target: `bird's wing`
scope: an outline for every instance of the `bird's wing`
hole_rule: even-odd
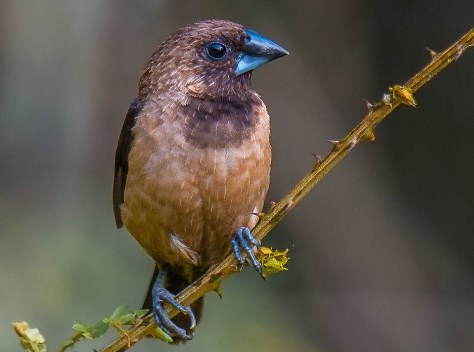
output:
[[[136,118],[144,107],[144,100],[139,97],[137,97],[130,106],[126,116],[121,132],[116,151],[115,158],[114,187],[113,185],[113,208],[117,227],[120,228],[123,226],[120,207],[124,200],[124,193],[128,170],[128,156],[133,138],[132,129],[135,124]]]

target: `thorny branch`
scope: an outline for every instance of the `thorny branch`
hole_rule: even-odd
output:
[[[404,84],[392,86],[379,102],[373,105],[368,103],[369,112],[361,122],[344,138],[340,141],[333,141],[333,150],[323,158],[318,159],[311,172],[304,177],[295,187],[266,214],[262,216],[258,224],[253,231],[255,238],[262,240],[269,232],[291,209],[295,207],[310,190],[357,145],[364,140],[375,141],[374,129],[383,119],[401,104],[416,106],[415,100],[412,95],[448,65],[455,61],[470,47],[474,46],[474,27],[442,53],[436,53],[430,50],[432,57],[431,62]],[[237,272],[237,262],[233,254],[229,254],[219,263],[211,267],[208,272],[185,289],[176,297],[177,301],[185,305],[189,305],[207,292],[218,289],[220,282],[225,278],[233,273]],[[121,336],[99,352],[122,352],[129,348],[128,344],[131,340],[132,345],[150,333],[155,327],[152,314],[149,314],[128,331],[129,339]],[[167,311],[171,318],[179,312],[168,304]]]

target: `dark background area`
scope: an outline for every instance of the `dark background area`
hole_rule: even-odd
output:
[[[114,151],[125,114],[136,93],[139,74],[156,46],[170,33],[185,24],[208,18],[226,18],[245,24],[287,47],[292,54],[260,69],[254,74],[253,87],[262,95],[272,118],[273,170],[269,200],[279,200],[314,163],[312,153],[326,154],[331,146],[324,140],[342,138],[367,112],[362,98],[377,102],[390,85],[402,83],[431,60],[426,47],[440,52],[474,25],[474,1],[460,1],[258,1],[78,1],[0,1],[0,329],[1,351],[20,351],[10,322],[25,319],[44,333],[52,350],[72,334],[71,325],[76,320],[92,322],[102,319],[123,303],[137,309],[141,304],[154,265],[127,232],[115,230],[111,200]],[[474,48],[416,94],[418,108],[401,107],[376,129],[377,143],[358,146],[265,240],[266,245],[290,250],[289,271],[275,276],[265,283],[249,270],[224,282],[222,302],[214,293],[207,296],[204,318],[193,341],[182,347],[168,347],[155,341],[143,341],[133,351],[165,350],[202,351],[312,351],[383,352],[408,351],[474,351],[474,174]],[[105,346],[106,339],[78,345],[77,352]]]

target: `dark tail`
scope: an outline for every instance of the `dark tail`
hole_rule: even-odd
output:
[[[169,290],[172,294],[177,294],[187,287],[190,283],[185,279],[181,276],[177,274],[170,269],[167,274],[165,282],[165,288]],[[157,277],[159,270],[159,268],[155,266],[155,269],[149,285],[149,287],[143,305],[143,309],[147,309],[152,310],[152,289]],[[203,308],[203,297],[201,297],[190,306],[195,316],[197,324],[201,320]],[[186,329],[190,324],[190,320],[185,314],[180,313],[171,320],[176,324],[181,327]]]

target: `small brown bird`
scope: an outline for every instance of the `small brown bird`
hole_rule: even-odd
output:
[[[257,33],[233,22],[221,20],[210,20],[195,23],[180,29],[165,40],[152,56],[140,80],[138,96],[131,105],[125,119],[115,156],[114,209],[117,227],[125,226],[157,264],[144,306],[153,310],[157,324],[178,342],[191,339],[202,308],[202,299],[187,308],[174,301],[175,295],[196,279],[211,265],[223,258],[232,248],[240,262],[244,263],[243,252],[257,271],[261,272],[260,264],[256,261],[252,248],[258,245],[250,231],[257,223],[258,217],[251,214],[260,212],[268,189],[271,160],[269,117],[261,97],[251,88],[252,69],[289,53],[284,48]],[[165,300],[183,312],[171,321],[162,306]],[[189,327],[184,327],[186,314],[190,320]]]

